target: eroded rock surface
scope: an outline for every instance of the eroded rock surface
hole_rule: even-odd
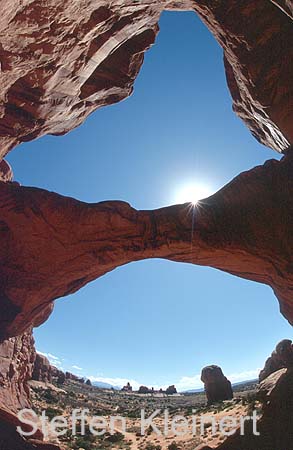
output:
[[[59,446],[55,445],[35,439],[27,440],[18,433],[16,428],[18,425],[23,427],[23,424],[17,422],[16,416],[8,415],[3,416],[0,409],[0,448],[4,450],[61,450]]]
[[[23,335],[6,340],[4,343],[0,344],[0,408],[2,403],[2,405],[14,412],[21,408],[25,408],[29,406],[29,392],[28,381],[31,379],[34,365],[35,355],[34,340],[30,329],[28,332]]]
[[[134,81],[142,64],[145,51],[154,43],[158,28],[157,24],[163,9],[193,10],[197,12],[223,47],[228,83],[234,102],[234,109],[258,139],[265,144],[279,151],[284,151],[293,140],[292,120],[293,30],[291,17],[292,5],[290,1],[248,0],[222,0],[218,1],[204,0],[161,0],[144,2],[115,0],[111,1],[73,0],[55,1],[25,0],[21,3],[17,0],[1,0],[0,37],[1,72],[0,83],[0,158],[20,142],[25,142],[45,134],[64,134],[82,123],[89,114],[99,107],[117,102],[131,94]]]
[[[224,375],[221,368],[215,365],[205,367],[202,371],[201,376],[201,380],[204,384],[205,391],[207,399],[207,404],[210,405],[226,400],[229,400],[233,398],[233,392],[231,383]]]
[[[293,367],[293,345],[291,340],[285,339],[278,343],[275,349],[265,363],[264,369],[260,372],[259,379],[260,382],[266,378],[273,373],[281,369]]]
[[[255,429],[252,421],[246,422],[243,436],[239,430],[216,448],[219,450],[261,450],[292,449],[293,435],[293,369],[282,369],[272,374],[261,383],[259,390],[259,397],[263,403],[263,413]],[[196,450],[213,450],[209,447],[204,445]]]
[[[37,352],[34,367],[32,375],[32,380],[39,381],[46,383],[51,383],[52,379],[53,373],[51,365],[49,361],[45,356],[38,353]]]
[[[293,207],[292,202],[292,156],[288,155],[279,163],[273,161],[240,176],[194,211],[195,229],[189,205],[165,208],[155,211],[136,211],[126,203],[112,202],[90,205],[37,189],[23,188],[11,183],[12,171],[4,161],[0,161],[0,309],[0,330],[2,342],[0,349],[0,399],[13,411],[28,404],[27,382],[32,372],[34,353],[30,328],[44,322],[52,311],[54,299],[72,293],[90,281],[125,263],[145,258],[158,257],[216,267],[236,275],[270,285],[278,296],[283,314],[293,323],[292,291],[293,287],[292,244]],[[229,1],[192,0],[134,2],[78,0],[69,1],[1,0],[0,35],[1,74],[0,83],[0,160],[16,145],[46,134],[64,134],[83,122],[90,113],[99,107],[117,102],[130,95],[146,51],[155,40],[160,14],[165,9],[196,10],[224,49],[226,74],[235,110],[259,141],[281,152],[285,152],[293,141],[292,108],[293,51],[292,2],[287,0]],[[251,446],[260,449],[290,448],[291,434],[282,433],[282,422],[292,430],[291,386],[287,373],[272,390],[278,394],[271,398],[267,411],[272,419],[280,408],[286,415],[271,439],[272,446]],[[12,449],[56,449],[48,444],[25,442],[16,432],[15,416],[4,413],[0,405],[0,447]],[[238,449],[249,450],[251,443],[236,437]],[[235,450],[235,440],[230,447],[220,447]],[[285,403],[285,389],[290,401]]]
[[[8,163],[4,160],[0,161],[0,181],[7,182],[12,181],[13,177],[13,174],[12,169]]]
[[[65,375],[65,379],[78,382],[83,384],[85,381],[85,379],[76,375],[71,373],[72,372],[66,372]]]
[[[0,183],[0,242],[1,246],[0,263],[2,268],[0,274],[0,328],[4,337],[20,334],[32,325],[37,325],[46,319],[52,308],[54,299],[73,293],[89,282],[128,262],[155,257],[215,267],[241,277],[270,285],[279,299],[282,313],[293,324],[293,268],[291,256],[293,245],[293,156],[290,151],[281,161],[272,160],[247,172],[242,173],[217,193],[202,202],[200,206],[193,209],[189,204],[172,206],[152,211],[137,211],[125,202],[104,202],[96,204],[88,204],[40,189],[23,187],[8,183]]]
[[[31,407],[30,400],[30,393],[28,383],[32,376],[36,354],[34,344],[34,339],[30,330],[23,335],[11,338],[0,344],[0,448],[4,450],[61,450],[57,446],[42,442],[43,435],[38,429],[30,441],[28,441],[21,436],[16,430],[19,425],[25,431],[31,431],[30,427],[20,422],[17,416],[17,412],[22,409]]]

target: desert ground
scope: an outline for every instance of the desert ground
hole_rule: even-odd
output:
[[[66,381],[62,388],[55,385],[38,382],[30,382],[34,411],[40,416],[42,411],[46,411],[46,415],[49,420],[57,416],[64,416],[71,427],[64,436],[57,437],[48,429],[47,439],[58,444],[64,450],[116,450],[120,449],[129,450],[194,450],[198,445],[207,444],[213,447],[222,442],[226,438],[217,427],[222,417],[229,417],[239,420],[241,416],[250,415],[255,408],[261,415],[260,406],[255,398],[255,386],[253,382],[240,385],[235,388],[233,400],[207,407],[205,393],[187,393],[168,396],[164,394],[149,394],[145,395],[102,389],[92,386],[83,385],[74,381]],[[102,417],[107,424],[107,430],[103,435],[95,437],[90,433],[87,423],[94,416]],[[84,435],[82,435],[81,423],[77,421],[77,436],[72,435],[72,413],[73,409],[88,410]],[[146,418],[150,417],[157,409],[162,411],[154,418],[153,423],[163,435],[159,435],[150,425],[142,435],[141,410],[145,410]],[[186,420],[185,429],[179,420],[177,429],[183,433],[181,437],[171,432],[171,424],[175,416],[183,416]],[[126,427],[122,430],[122,422],[115,419],[110,427],[111,417],[123,416],[126,421]],[[166,420],[168,424],[168,433],[164,432]],[[196,433],[193,425],[198,419]],[[164,410],[168,410],[168,419],[164,415]],[[228,424],[225,430],[232,431]],[[216,431],[212,429],[215,420]]]

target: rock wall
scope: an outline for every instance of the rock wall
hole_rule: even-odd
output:
[[[19,409],[28,407],[30,403],[29,400],[29,388],[27,383],[31,379],[32,375],[35,358],[34,340],[31,333],[31,329],[29,331],[22,335],[7,340],[0,345],[0,409],[3,405],[11,411],[15,412]]]
[[[25,334],[5,340],[0,345],[0,449],[7,450],[60,450],[58,446],[43,442],[43,434],[38,430],[32,438],[28,440],[24,439],[17,431],[17,427],[20,426],[27,431],[31,431],[29,427],[19,421],[17,414],[18,410],[26,408],[31,408],[29,382],[32,378],[34,372],[39,374],[45,382],[46,369],[45,371],[45,364],[49,374],[54,369],[46,366],[46,358],[38,357],[36,362],[36,353],[31,328]]]
[[[46,383],[50,383],[52,382],[53,372],[52,367],[49,361],[45,356],[38,353],[37,352],[32,375],[32,380],[39,381]]]
[[[16,431],[16,427],[19,425],[15,416],[8,414],[4,416],[0,408],[0,446],[1,450],[61,450],[60,447],[37,439],[26,440]],[[23,427],[23,424],[20,425]]]

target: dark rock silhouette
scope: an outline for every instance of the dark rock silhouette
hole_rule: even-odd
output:
[[[177,394],[177,390],[175,386],[176,385],[172,385],[168,387],[165,392],[168,395],[172,395]]]
[[[138,392],[140,394],[147,394],[151,392],[151,391],[148,387],[144,386],[140,386]]]
[[[132,392],[133,389],[129,382],[121,389],[123,392]]]
[[[224,375],[221,368],[215,365],[211,365],[206,367],[202,369],[201,379],[204,384],[205,392],[207,397],[207,401],[208,405],[210,405],[221,401],[233,399],[233,392],[231,383]]]

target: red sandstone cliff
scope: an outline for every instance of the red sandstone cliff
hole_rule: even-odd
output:
[[[21,336],[10,338],[0,345],[0,448],[4,450],[60,450],[57,446],[42,442],[43,437],[41,432],[37,431],[36,435],[29,441],[20,436],[16,430],[17,426],[21,425],[22,429],[26,427],[20,423],[16,414],[18,410],[31,407],[30,400],[30,394],[28,382],[32,377],[35,361],[36,354],[31,329]]]
[[[17,411],[18,408],[24,408],[29,406],[29,393],[28,382],[32,377],[35,358],[34,340],[30,331],[29,331],[23,335],[9,339],[0,345],[0,402],[12,411]]]

